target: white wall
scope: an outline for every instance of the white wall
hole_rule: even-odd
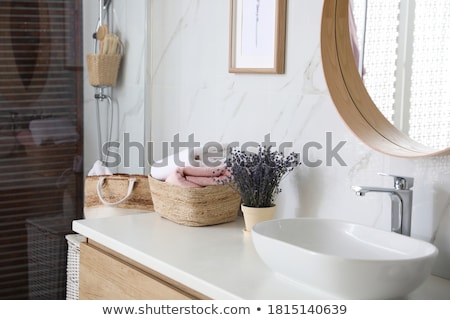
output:
[[[441,253],[436,269],[439,274],[449,275],[450,265],[450,212],[449,205],[450,183],[450,156],[410,160],[385,156],[362,145],[347,128],[335,110],[324,80],[320,51],[320,20],[323,1],[296,0],[288,2],[286,56],[286,74],[279,75],[228,74],[228,48],[229,0],[133,0],[133,14],[127,14],[131,5],[116,13],[122,31],[140,29],[147,2],[149,13],[148,53],[146,62],[136,54],[132,59],[128,59],[125,67],[132,76],[125,77],[116,92],[121,104],[128,107],[130,118],[123,118],[120,129],[133,131],[138,140],[142,135],[144,110],[140,109],[145,95],[148,99],[145,110],[151,113],[145,117],[151,128],[151,139],[148,135],[144,140],[155,142],[155,159],[161,155],[160,145],[164,141],[171,142],[177,133],[184,142],[191,133],[200,144],[212,141],[224,143],[253,141],[261,142],[266,134],[270,133],[272,142],[293,142],[295,151],[302,153],[303,146],[312,140],[325,145],[323,150],[311,149],[307,159],[311,161],[323,160],[324,164],[318,167],[302,166],[285,180],[277,204],[279,217],[309,216],[339,218],[389,230],[390,218],[390,201],[388,195],[372,194],[359,198],[351,191],[351,186],[356,184],[389,186],[393,183],[389,179],[376,176],[377,171],[415,177],[412,236],[430,241],[438,234],[438,243]],[[341,141],[347,141],[339,153],[348,166],[342,166],[334,160],[331,166],[325,165],[326,132],[332,132],[333,147]],[[144,52],[141,46],[146,41],[130,32],[126,34],[127,52]],[[93,148],[87,143],[86,159],[91,162]],[[92,119],[85,119],[87,136],[92,129]],[[142,80],[142,63],[147,63],[146,83]],[[86,109],[92,103],[86,95]],[[127,170],[142,170],[136,166]],[[126,0],[112,0],[118,4]]]

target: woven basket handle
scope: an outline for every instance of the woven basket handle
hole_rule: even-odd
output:
[[[102,191],[101,188],[103,184],[106,177],[101,177],[98,181],[97,188],[97,193],[102,203],[107,206],[115,206],[119,205],[128,199],[131,195],[136,179],[134,178],[129,178],[128,181],[129,181],[128,190],[126,196],[120,200],[117,201],[112,203],[105,200],[102,195]]]

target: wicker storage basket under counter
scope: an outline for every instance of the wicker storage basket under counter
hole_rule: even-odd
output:
[[[170,184],[153,178],[150,175],[148,178],[155,212],[161,216],[167,219],[182,225],[191,226],[205,226],[219,224],[234,221],[236,218],[240,207],[241,199],[239,194],[229,186],[220,184],[212,186],[197,188],[182,187]]]

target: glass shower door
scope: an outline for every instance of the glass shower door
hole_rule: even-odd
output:
[[[71,220],[82,217],[82,106],[83,98],[82,93],[81,0],[1,0],[0,5],[0,299],[65,299],[65,261],[67,254],[67,246],[64,236],[71,231]]]

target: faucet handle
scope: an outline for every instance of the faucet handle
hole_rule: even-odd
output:
[[[380,172],[378,175],[392,177],[394,178],[394,188],[400,190],[407,190],[412,188],[414,184],[414,178],[412,177],[404,177],[388,174]]]

